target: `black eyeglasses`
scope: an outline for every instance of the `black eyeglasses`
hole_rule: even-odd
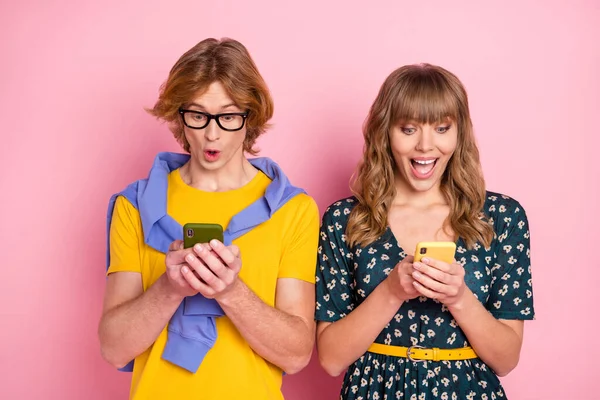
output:
[[[224,113],[218,114],[211,114],[199,111],[193,110],[179,109],[179,114],[181,115],[184,125],[193,129],[202,129],[206,128],[212,119],[215,119],[216,123],[222,130],[229,131],[237,131],[242,129],[249,112]]]

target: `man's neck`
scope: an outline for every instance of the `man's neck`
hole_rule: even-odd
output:
[[[214,170],[209,170],[202,167],[193,157],[181,168],[181,177],[186,184],[200,190],[210,192],[222,192],[237,189],[246,185],[255,177],[258,171],[244,156],[237,160],[232,160],[221,168]]]

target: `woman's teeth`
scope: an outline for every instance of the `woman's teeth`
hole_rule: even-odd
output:
[[[436,164],[437,159],[422,160],[418,160],[412,159],[411,162],[413,169],[420,175],[418,176],[424,177],[432,171]]]
[[[429,160],[411,160],[414,162],[418,164],[425,165],[430,164],[436,161],[436,159],[433,159]]]

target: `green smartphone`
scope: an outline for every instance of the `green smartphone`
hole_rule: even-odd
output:
[[[223,242],[223,228],[220,224],[208,223],[187,223],[183,226],[184,248],[189,248],[198,243],[207,243],[214,239],[216,239]]]
[[[456,248],[456,244],[452,242],[421,242],[417,244],[417,245],[414,257],[414,262],[420,261],[424,257],[428,257],[448,263],[452,263],[454,259]]]

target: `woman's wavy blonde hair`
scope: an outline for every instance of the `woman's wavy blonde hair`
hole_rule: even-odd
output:
[[[363,158],[351,183],[351,189],[358,201],[349,217],[346,233],[350,246],[358,245],[365,246],[377,240],[388,228],[388,213],[396,192],[394,180],[396,166],[390,147],[390,131],[398,122],[412,120],[420,123],[435,124],[450,118],[457,124],[458,132],[457,146],[441,179],[441,190],[450,207],[450,212],[442,229],[450,228],[456,236],[462,237],[470,249],[478,241],[489,247],[493,236],[492,227],[482,213],[485,197],[485,184],[469,111],[467,94],[461,82],[455,75],[440,67],[428,64],[403,66],[391,73],[383,84],[371,108],[363,129],[364,139]]]
[[[246,124],[246,135],[244,143],[244,151],[256,156],[257,152],[253,147],[258,137],[266,131],[269,126],[268,122],[272,117],[274,109],[272,98],[265,82],[258,70],[246,47],[234,39],[226,38],[219,40],[211,37],[200,42],[183,54],[172,68],[166,81],[161,87],[159,98],[153,108],[147,110],[150,114],[169,123],[169,127],[177,141],[181,144],[185,151],[189,152],[190,146],[185,137],[183,124],[178,110],[200,93],[208,88],[210,84],[217,81],[222,84],[233,101],[241,108],[248,111],[248,116]]]

